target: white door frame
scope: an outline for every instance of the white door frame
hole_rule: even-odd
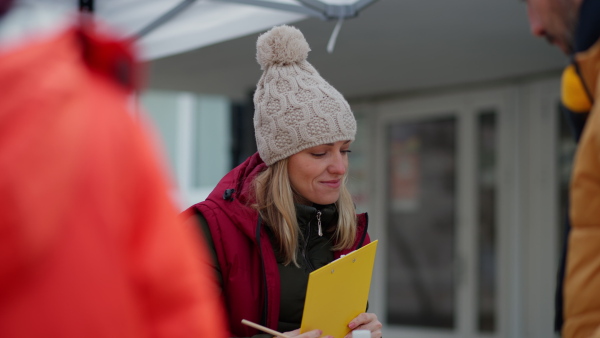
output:
[[[510,218],[518,204],[516,189],[518,182],[510,182],[510,177],[515,177],[517,162],[510,159],[516,156],[509,149],[514,149],[516,140],[509,126],[515,125],[515,104],[517,96],[514,86],[490,90],[476,90],[465,93],[436,95],[381,102],[374,105],[376,123],[371,123],[375,156],[373,180],[374,190],[370,207],[371,222],[380,241],[380,254],[377,260],[372,297],[375,311],[382,319],[386,318],[385,272],[387,243],[384,226],[387,222],[385,206],[387,150],[385,143],[386,128],[391,122],[414,121],[435,117],[455,115],[457,119],[457,188],[458,208],[455,221],[457,234],[456,253],[457,262],[456,319],[454,331],[410,328],[389,326],[385,324],[385,336],[426,338],[431,337],[496,337],[513,336],[508,328],[522,326],[522,319],[519,295],[514,291],[519,289],[520,274],[519,235],[519,221],[514,217]],[[476,227],[475,193],[476,183],[474,179],[477,161],[475,139],[476,114],[486,107],[492,107],[497,111],[498,143],[498,182],[497,231],[497,303],[496,334],[477,334],[476,319],[476,301],[475,296],[477,279],[476,272]]]
[[[524,326],[524,337],[553,337],[552,321],[554,316],[554,297],[556,277],[559,255],[561,248],[558,242],[558,230],[562,223],[559,214],[559,177],[557,169],[558,139],[558,125],[560,116],[557,110],[560,97],[560,82],[558,78],[530,82],[523,86],[521,100],[522,106],[528,113],[521,116],[522,124],[521,137],[524,141],[523,157],[521,161],[522,183],[520,193],[523,197],[521,215],[524,227],[523,236],[523,272],[524,276],[523,289],[527,292],[522,295],[525,300],[523,310],[528,316]]]

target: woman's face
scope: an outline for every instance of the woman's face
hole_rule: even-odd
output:
[[[351,141],[340,141],[333,143],[320,145],[304,150],[289,157],[287,168],[291,184],[295,191],[307,200],[313,203],[324,205],[334,203],[339,199],[341,185],[348,168],[348,156]]]

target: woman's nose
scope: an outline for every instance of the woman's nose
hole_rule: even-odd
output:
[[[334,156],[333,155],[330,164],[329,162],[328,170],[331,174],[342,175],[344,175],[346,172],[348,164],[347,161],[347,157],[343,155],[345,154],[339,153]]]

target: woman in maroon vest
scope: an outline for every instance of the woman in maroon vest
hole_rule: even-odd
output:
[[[341,94],[325,81],[306,59],[310,49],[301,32],[293,27],[279,26],[260,36],[257,43],[257,59],[264,72],[258,83],[254,98],[255,108],[254,123],[258,152],[225,176],[205,201],[192,206],[186,213],[199,220],[214,258],[209,264],[214,268],[222,289],[222,297],[227,309],[231,337],[260,336],[259,331],[241,324],[243,318],[291,335],[305,338],[321,336],[319,329],[299,334],[309,273],[327,264],[336,258],[371,242],[367,233],[367,214],[357,215],[346,183],[350,146],[356,135],[356,121],[348,104]],[[381,324],[374,313],[363,313],[348,323],[349,330],[369,330],[373,338],[381,338]]]

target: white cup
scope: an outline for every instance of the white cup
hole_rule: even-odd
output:
[[[371,338],[371,332],[368,330],[356,330],[352,332],[352,338]]]

